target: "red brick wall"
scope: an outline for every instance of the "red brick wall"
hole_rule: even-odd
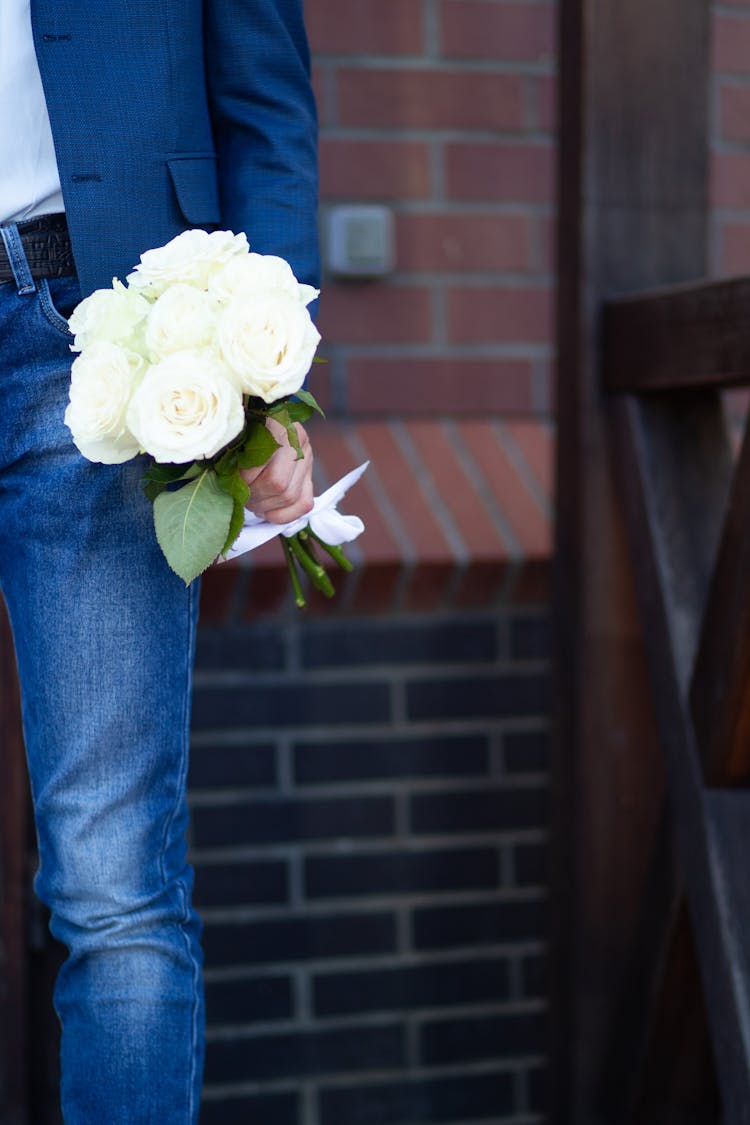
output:
[[[555,3],[545,0],[306,0],[320,106],[323,208],[338,201],[378,201],[393,207],[397,219],[397,271],[385,282],[362,285],[327,283],[320,318],[332,363],[316,377],[327,386],[329,403],[342,413],[469,412],[490,409],[502,414],[546,415],[552,407],[552,322],[555,107]],[[718,275],[750,272],[750,0],[724,0],[713,5],[714,82],[711,271]]]
[[[477,412],[532,415],[549,413],[551,397],[552,220],[554,183],[554,66],[555,4],[540,0],[307,0],[306,11],[314,55],[321,128],[323,210],[338,201],[386,203],[396,212],[397,267],[385,282],[357,284],[326,281],[320,323],[331,362],[317,379],[331,384],[329,401],[341,413]]]

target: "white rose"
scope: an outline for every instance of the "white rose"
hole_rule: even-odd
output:
[[[108,464],[117,464],[129,460],[139,452],[139,444],[128,428],[126,419],[127,411],[134,389],[143,375],[146,365],[140,356],[115,344],[101,341],[92,344],[72,365],[69,403],[63,419],[71,431],[75,445],[88,460]]]
[[[319,295],[319,289],[299,283],[287,261],[277,256],[251,253],[233,258],[220,270],[209,278],[209,290],[225,303],[237,296],[250,298],[278,292],[289,295],[307,305]]]
[[[215,231],[210,233],[200,229],[193,229],[181,233],[165,245],[145,252],[127,280],[131,286],[152,297],[158,295],[174,282],[182,282],[206,289],[211,274],[219,270],[234,256],[247,253],[248,245],[246,235],[242,233],[236,235],[228,231]]]
[[[300,389],[311,366],[320,337],[304,304],[285,293],[274,293],[251,300],[236,297],[220,316],[218,322],[218,341],[222,356],[237,378],[243,391],[271,403]]]
[[[211,457],[236,436],[245,424],[242,396],[219,361],[208,355],[195,352],[183,351],[169,356],[151,368],[133,395],[127,415],[128,424],[143,450],[160,462],[183,463]]]
[[[81,351],[96,341],[120,342],[129,344],[136,343],[141,325],[148,314],[150,306],[138,293],[128,289],[115,278],[112,289],[97,289],[77,306],[69,320],[69,327],[75,338],[72,350]]]
[[[145,342],[151,361],[157,361],[177,351],[188,349],[194,350],[211,346],[214,341],[216,322],[216,302],[205,291],[183,283],[174,283],[151,305],[145,331]]]

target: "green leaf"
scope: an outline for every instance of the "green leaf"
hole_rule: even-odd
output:
[[[245,507],[250,496],[250,488],[237,471],[230,481],[230,491],[233,501],[233,508],[226,540],[221,552],[224,556],[232,545],[242,529],[244,522]]]
[[[146,471],[144,479],[155,483],[166,484],[197,477],[202,470],[200,465],[196,462],[185,464],[158,463],[153,462]]]
[[[233,511],[233,499],[219,488],[213,470],[205,469],[198,478],[176,491],[161,493],[154,502],[154,521],[157,539],[170,567],[188,584],[208,567],[220,553],[226,540]]]
[[[287,414],[292,421],[299,422],[303,424],[308,421],[313,413],[313,408],[304,403],[288,400],[285,407]]]
[[[147,499],[153,503],[160,494],[166,489],[167,485],[160,482],[150,481],[146,478],[142,478],[141,483],[142,486]]]
[[[295,393],[298,399],[309,406],[322,417],[326,417],[323,411],[312,394],[308,391],[304,389],[300,389]]]
[[[247,469],[264,465],[270,458],[279,446],[279,444],[267,428],[261,423],[257,423],[250,428],[246,442],[238,454],[238,463],[241,468]]]
[[[214,468],[219,478],[232,475],[237,465],[238,457],[238,450],[230,448],[214,464]]]
[[[301,449],[299,438],[296,428],[285,405],[277,405],[272,412],[274,419],[285,428],[290,446],[294,449],[298,460],[304,456]]]

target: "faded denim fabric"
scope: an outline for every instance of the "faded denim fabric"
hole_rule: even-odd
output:
[[[1,229],[15,267],[16,281],[0,285],[0,581],[11,615],[22,687],[23,715],[40,857],[35,889],[51,911],[51,930],[70,950],[55,987],[55,1005],[62,1023],[62,1100],[65,1125],[188,1125],[197,1121],[204,1041],[199,920],[191,906],[192,872],[186,862],[188,722],[198,589],[195,583],[188,589],[168,568],[155,541],[150,506],[140,490],[141,460],[114,467],[90,464],[76,451],[64,422],[71,357],[65,319],[81,296],[76,279],[32,282],[13,227]]]

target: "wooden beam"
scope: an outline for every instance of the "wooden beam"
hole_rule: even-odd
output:
[[[704,616],[704,622],[690,690],[690,699],[694,724],[703,759],[706,779],[711,785],[741,784],[750,781],[750,426],[747,426],[732,486],[724,531]]]
[[[636,1101],[628,1107],[627,1120],[642,1125],[719,1125],[723,1118],[720,1097],[712,1060],[712,1048],[700,981],[700,974],[688,912],[683,901],[676,916],[666,944],[661,950],[663,976],[659,992],[652,997],[653,1007],[647,1029],[648,1036],[635,1089]]]
[[[623,1101],[622,1090],[601,1091],[610,1028],[615,1020],[637,924],[639,905],[661,813],[663,773],[645,667],[642,636],[623,526],[613,486],[601,378],[601,310],[605,301],[644,289],[699,279],[706,274],[708,154],[709,10],[705,0],[561,0],[561,122],[558,333],[559,379],[557,392],[559,435],[555,617],[557,627],[556,744],[553,785],[555,881],[552,1015],[554,1027],[550,1108],[555,1125],[584,1125],[617,1120]]]
[[[725,387],[750,384],[750,279],[743,278],[722,282],[688,285],[642,296],[609,302],[604,308],[603,354],[603,380],[607,391],[623,391],[642,394],[660,390],[696,387]]]
[[[680,463],[671,455],[685,443],[674,432],[680,424],[665,428],[662,418],[651,419],[651,405],[628,398],[617,398],[612,405],[617,462],[621,467],[622,492],[628,517],[642,613],[649,626],[645,634],[650,676],[667,768],[678,859],[685,876],[692,927],[699,960],[725,1119],[739,1125],[750,1122],[750,995],[743,961],[737,958],[737,925],[742,936],[750,920],[744,909],[748,896],[732,898],[744,908],[734,921],[727,907],[728,880],[745,882],[745,865],[719,867],[715,859],[722,849],[721,823],[704,794],[702,770],[686,697],[683,660],[679,656],[685,608],[694,620],[695,611],[683,601],[699,590],[699,578],[683,583],[673,580],[679,572],[691,569],[691,560],[672,528],[685,524],[678,510],[680,492],[674,486]]]

